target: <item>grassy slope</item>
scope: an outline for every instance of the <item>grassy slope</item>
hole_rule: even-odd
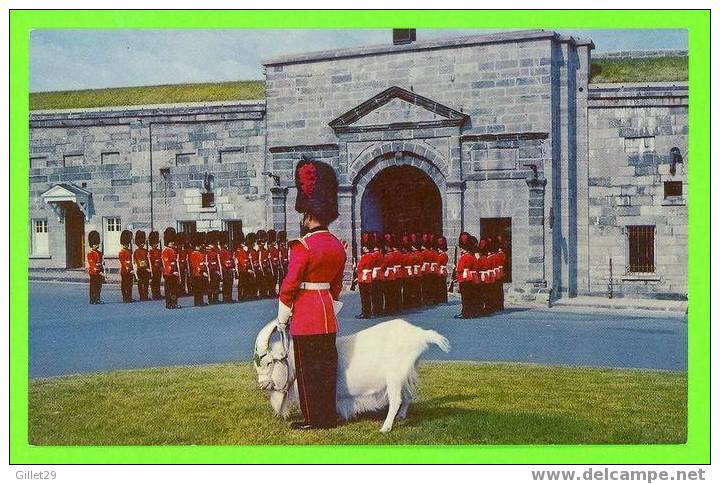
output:
[[[663,372],[593,369],[512,364],[450,363],[426,362],[421,365],[417,400],[410,408],[407,421],[399,422],[389,435],[379,434],[382,416],[368,416],[328,431],[292,432],[285,423],[273,415],[263,393],[256,388],[254,371],[249,363],[144,369],[48,379],[31,380],[29,394],[29,442],[38,445],[268,444],[359,443],[461,444],[624,443],[677,443],[686,441],[687,401],[687,380],[685,374]]]
[[[30,110],[81,108],[108,106],[156,104],[208,101],[244,100],[252,100],[265,99],[265,86],[264,81],[240,81],[233,82],[184,84],[98,89],[30,93]]]
[[[660,58],[614,59],[593,59],[591,69],[591,82],[598,83],[612,83],[633,82],[688,81],[688,57],[665,57]]]
[[[247,100],[264,99],[265,93],[264,81],[240,81],[238,82],[204,83],[134,87],[83,90],[73,91],[40,92],[30,94],[30,110],[79,108],[109,106],[155,104],[204,101]],[[593,60],[591,82],[622,82],[686,81],[688,77],[687,58],[603,59]]]

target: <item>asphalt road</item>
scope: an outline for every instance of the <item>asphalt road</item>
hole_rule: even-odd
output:
[[[86,284],[32,282],[29,286],[29,376],[33,378],[131,368],[251,360],[256,333],[276,314],[277,301],[269,300],[193,308],[191,298],[181,298],[182,310],[165,310],[163,301],[122,304],[118,285],[106,285],[103,290],[104,305],[89,305]],[[660,369],[687,371],[687,318],[679,315],[645,314],[557,309],[508,309],[491,317],[473,320],[458,320],[451,318],[459,309],[459,301],[452,300],[446,305],[406,314],[401,317],[423,328],[437,330],[449,339],[454,349],[447,355],[432,347],[425,355],[427,359],[478,360],[608,367]],[[352,316],[360,311],[357,292],[344,296],[345,306],[340,314],[341,335],[350,334],[382,320],[356,320]]]

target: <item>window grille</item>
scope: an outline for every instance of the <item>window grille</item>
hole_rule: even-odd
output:
[[[627,270],[628,273],[655,273],[655,243],[654,239],[655,231],[655,226],[643,225],[641,226],[627,226],[628,261]]]

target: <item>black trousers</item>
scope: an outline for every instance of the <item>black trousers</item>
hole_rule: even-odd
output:
[[[222,290],[223,302],[230,302],[233,300],[232,296],[232,292],[234,279],[234,275],[232,270],[224,270],[222,280]]]
[[[178,290],[179,282],[179,277],[175,275],[165,275],[164,277],[165,289],[165,296],[166,308],[173,309],[177,307]]]
[[[130,302],[132,299],[132,290],[133,282],[134,278],[132,274],[121,274],[121,290],[122,298],[123,302]]]
[[[238,272],[237,277],[237,300],[241,301],[249,299],[248,282],[250,276],[248,272]]]
[[[142,301],[146,301],[150,298],[148,297],[151,274],[147,271],[139,270],[137,275],[138,279],[137,283],[139,298]]]
[[[188,278],[189,280],[188,271],[185,269],[181,269],[180,271],[179,288],[179,295],[183,295],[183,296],[188,294]]]
[[[465,318],[469,318],[473,317],[473,300],[474,293],[473,288],[474,284],[471,282],[460,282],[459,287],[461,298],[461,315]]]
[[[202,276],[192,276],[192,286],[194,301],[194,306],[204,305],[204,298],[205,286],[207,283],[206,277]]]
[[[334,427],[337,423],[336,402],[337,366],[336,333],[316,335],[293,336],[293,345],[297,384],[301,409],[306,423],[319,427],[328,428]]]
[[[438,303],[447,303],[448,300],[447,295],[447,280],[445,276],[438,276],[436,284],[436,297]]]
[[[361,312],[362,316],[366,317],[370,317],[372,314],[372,283],[358,283],[359,288],[361,303]]]
[[[436,276],[433,274],[426,274],[422,276],[422,303],[426,305],[432,305],[436,304],[436,291],[437,293],[435,282]]]
[[[103,276],[99,275],[89,275],[89,303],[94,304],[99,303],[101,299],[101,290],[103,282]]]
[[[213,304],[219,302],[219,298],[221,279],[221,275],[216,272],[211,274],[208,290],[208,303]]]
[[[385,314],[396,314],[398,311],[398,299],[397,290],[399,286],[399,282],[396,278],[395,280],[387,280],[383,281],[383,286],[384,308]]]
[[[151,281],[151,291],[153,300],[157,300],[162,299],[161,288],[161,273],[162,272],[158,271],[152,274]]]
[[[384,302],[383,285],[385,281],[374,281],[370,284],[372,288],[371,296],[372,306],[372,315],[378,316],[384,314]]]
[[[278,275],[277,272],[272,271],[267,274],[266,285],[267,283],[267,292],[269,297],[273,298],[277,296],[277,292],[276,287],[278,279]]]

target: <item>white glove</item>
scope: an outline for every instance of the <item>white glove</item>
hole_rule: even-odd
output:
[[[276,324],[278,329],[283,330],[287,328],[290,317],[292,313],[291,308],[286,306],[279,300],[278,311],[278,315],[276,319],[277,323]]]

